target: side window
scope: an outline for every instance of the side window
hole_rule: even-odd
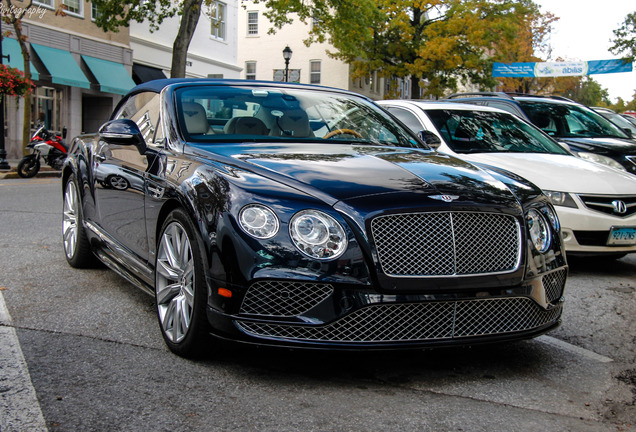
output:
[[[388,111],[394,115],[412,131],[416,133],[424,129],[425,129],[419,120],[416,115],[409,111],[402,108],[394,107],[388,107]]]
[[[136,122],[147,144],[154,145],[155,134],[158,123],[160,106],[159,101],[159,94],[152,92],[144,92],[133,95],[124,103],[116,114],[115,119],[129,119]]]
[[[517,111],[514,107],[509,104],[501,102],[493,101],[491,101],[484,104],[488,106],[506,111],[514,115],[518,115]]]

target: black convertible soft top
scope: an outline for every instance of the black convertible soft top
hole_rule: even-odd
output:
[[[184,83],[189,83],[232,86],[233,85],[258,85],[282,87],[303,88],[308,88],[315,89],[320,88],[345,93],[354,94],[346,90],[321,86],[305,84],[281,82],[249,80],[234,79],[202,78],[166,78],[154,80],[139,84],[131,89],[128,94],[131,94],[146,91],[159,92],[168,85]]]

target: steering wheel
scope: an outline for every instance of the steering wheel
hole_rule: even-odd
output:
[[[324,139],[328,139],[334,136],[343,134],[347,134],[352,135],[358,138],[362,138],[362,135],[354,130],[350,129],[335,129],[326,134],[322,137]]]

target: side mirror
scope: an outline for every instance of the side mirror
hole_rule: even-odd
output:
[[[435,149],[439,148],[442,142],[441,141],[439,137],[434,133],[430,131],[426,130],[421,130],[418,134],[418,135],[421,140],[432,148]]]
[[[147,147],[141,132],[137,124],[133,121],[129,119],[116,119],[108,122],[101,126],[99,130],[100,138],[109,143],[120,145],[132,145],[136,147],[141,155],[145,154]]]
[[[565,142],[559,141],[556,142],[561,146],[561,147],[570,152],[574,152],[573,151],[570,146],[570,145]]]
[[[632,130],[628,128],[623,128],[622,130],[625,132],[628,137],[628,138],[632,139],[634,135],[633,134]]]
[[[65,125],[62,130],[62,138],[65,139],[67,135],[67,128]]]

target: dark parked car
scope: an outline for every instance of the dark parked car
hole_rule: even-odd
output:
[[[111,119],[96,133],[76,137],[63,172],[64,207],[63,230],[66,258],[72,267],[87,267],[95,256],[132,283],[155,296],[160,327],[167,346],[178,355],[189,356],[216,340],[209,335],[240,341],[289,346],[335,348],[405,348],[449,344],[469,344],[533,337],[556,327],[560,321],[567,268],[557,216],[545,194],[524,179],[498,171],[488,171],[430,149],[369,99],[344,91],[299,85],[245,81],[183,79],[154,81],[135,87],[118,105]],[[116,175],[118,187],[103,180]]]
[[[590,108],[566,98],[555,96],[520,95],[497,92],[480,92],[476,93],[462,93],[451,95],[447,99],[454,102],[467,103],[498,108],[512,113],[532,123],[557,140],[566,145],[577,156],[636,174],[636,137],[632,137],[630,132],[622,129]]]
[[[608,108],[600,107],[590,107],[595,111],[618,126],[626,132],[634,139],[636,136],[636,125],[622,115]],[[636,120],[632,117],[628,116],[630,118]]]

